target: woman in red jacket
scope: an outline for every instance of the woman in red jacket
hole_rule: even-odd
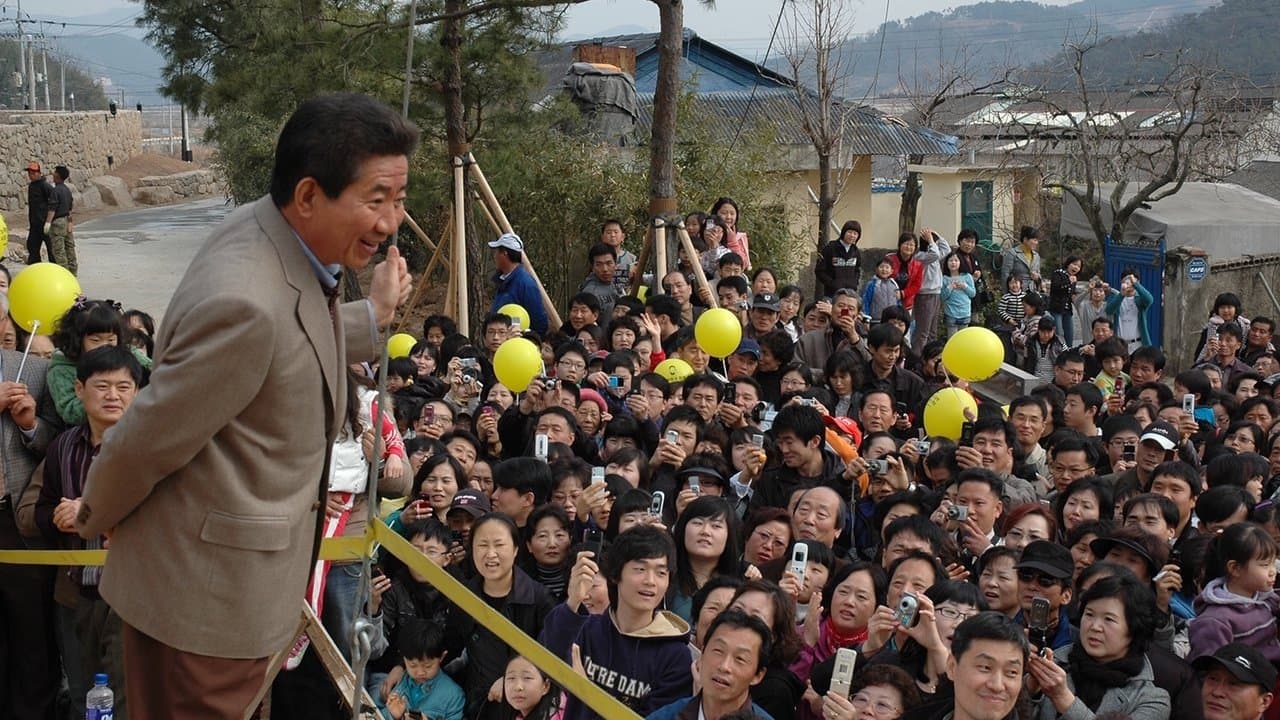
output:
[[[889,257],[898,286],[903,290],[902,306],[911,311],[916,296],[921,286],[923,278],[923,266],[915,257],[918,242],[916,236],[909,232],[902,232],[898,240],[898,250]]]

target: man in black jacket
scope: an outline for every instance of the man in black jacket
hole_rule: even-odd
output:
[[[857,246],[862,231],[859,221],[851,220],[843,225],[839,238],[828,242],[822,249],[815,268],[815,276],[824,289],[824,294],[828,297],[833,297],[840,288],[848,288],[856,290],[860,287],[861,262],[860,251]]]
[[[29,224],[27,265],[35,264],[41,260],[40,248],[43,243],[48,248],[48,259],[53,262],[53,251],[47,228],[52,219],[48,215],[53,200],[53,186],[41,173],[41,165],[33,160],[27,165],[26,170],[29,183],[28,191]]]

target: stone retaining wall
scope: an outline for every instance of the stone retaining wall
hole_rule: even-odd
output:
[[[223,187],[213,170],[193,170],[164,176],[149,176],[138,179],[137,185],[132,191],[132,199],[139,203],[150,205],[164,204],[188,198],[206,196],[223,191]]]
[[[0,112],[0,211],[15,211],[26,207],[28,181],[23,168],[32,160],[40,162],[46,175],[51,175],[54,165],[66,165],[71,172],[71,182],[78,188],[86,188],[89,177],[108,174],[114,166],[121,164],[141,152],[141,114],[134,110],[119,110],[115,117],[106,111],[78,112],[36,112],[20,111]]]

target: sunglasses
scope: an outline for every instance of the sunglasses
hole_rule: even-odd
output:
[[[1062,580],[1029,570],[1020,570],[1017,574],[1019,581],[1027,583],[1033,583],[1042,588],[1048,589],[1056,587],[1062,583]]]

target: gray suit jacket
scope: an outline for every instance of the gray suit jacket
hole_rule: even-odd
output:
[[[27,486],[35,467],[43,459],[48,443],[61,431],[61,423],[45,384],[49,361],[33,356],[28,358],[21,379],[37,402],[37,422],[34,437],[28,440],[7,412],[0,413],[0,462],[3,466],[4,492],[16,506]],[[22,352],[0,350],[0,369],[4,381],[15,381],[22,361]]]
[[[100,592],[122,618],[144,634],[183,651],[224,658],[260,658],[284,647],[296,627],[323,514],[329,454],[345,411],[346,379],[344,364],[373,358],[376,350],[366,302],[343,304],[334,327],[322,289],[294,232],[268,197],[234,211],[197,253],[174,295],[157,338],[155,364],[150,383],[119,422],[106,433],[100,453],[91,467],[78,521],[83,536],[114,530]]]

